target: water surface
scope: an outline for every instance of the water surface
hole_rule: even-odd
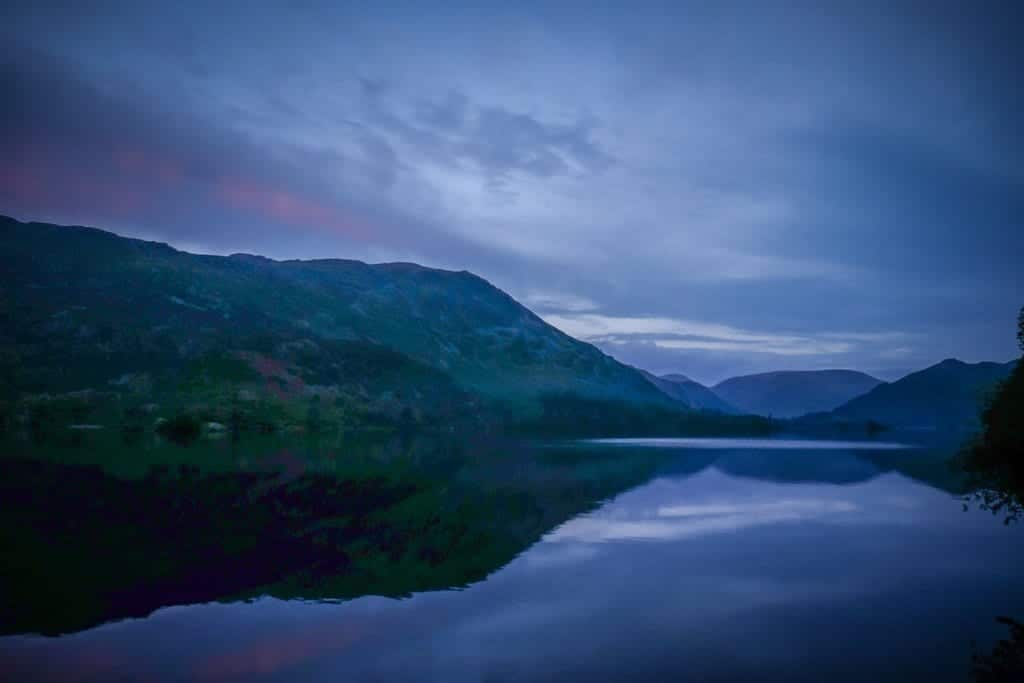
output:
[[[980,511],[963,511],[955,478],[938,454],[886,444],[661,439],[567,444],[501,456],[462,453],[448,466],[447,479],[504,502],[490,510],[465,496],[468,513],[488,516],[461,524],[473,542],[447,545],[465,557],[420,558],[421,579],[407,558],[394,560],[404,583],[392,598],[378,595],[388,582],[364,581],[364,596],[337,581],[308,582],[306,592],[288,593],[275,584],[234,600],[162,607],[142,618],[115,620],[51,637],[16,633],[0,639],[2,666],[25,679],[80,680],[144,679],[149,680],[499,681],[550,680],[966,681],[973,641],[980,650],[1001,634],[993,620],[997,614],[1024,615],[1024,590],[1019,580],[1024,551],[1020,529]],[[448,591],[434,584],[446,575],[458,579]],[[331,601],[330,586],[345,588]]]

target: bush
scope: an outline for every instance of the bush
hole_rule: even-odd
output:
[[[182,414],[160,424],[157,428],[158,433],[169,440],[180,445],[186,445],[196,440],[200,436],[201,426],[198,420],[191,416]]]

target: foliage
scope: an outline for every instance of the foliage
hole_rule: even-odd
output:
[[[194,417],[183,413],[157,425],[157,431],[160,435],[177,444],[182,445],[187,445],[193,442],[200,436],[201,426],[198,420]]]
[[[1024,352],[1024,307],[1022,307],[1018,315],[1017,332],[1017,337],[1018,345],[1021,351]]]
[[[1018,363],[1011,375],[999,388],[982,414],[983,431],[965,446],[960,457],[961,464],[971,477],[979,491],[971,498],[983,508],[1006,515],[1007,522],[1019,518],[1024,511],[1024,364]]]
[[[989,654],[975,654],[972,658],[971,678],[977,683],[1017,683],[1024,679],[1024,624],[1009,617],[998,617],[997,621],[1007,626],[1010,632],[1009,637],[998,642]]]
[[[650,436],[766,435],[778,431],[780,424],[768,418],[756,416],[738,416],[706,411],[695,411],[669,406],[638,405],[628,401],[590,398],[568,393],[555,393],[542,396],[540,414],[522,421],[516,426],[520,432],[551,437],[616,437],[641,435]]]
[[[961,454],[961,463],[981,489],[967,498],[995,514],[1004,514],[1006,524],[1019,520],[1024,514],[1024,363],[1018,361],[1011,375],[999,388],[984,411],[982,418],[983,432],[966,446]],[[972,678],[979,683],[999,683],[1024,680],[1024,624],[1008,617],[999,617],[998,621],[1009,627],[1009,637],[997,643],[990,654],[974,656],[972,662]],[[1018,317],[1018,343],[1024,352],[1024,306]]]

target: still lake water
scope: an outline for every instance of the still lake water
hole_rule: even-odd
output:
[[[555,507],[569,495],[564,481],[552,490],[549,483],[575,468],[586,471],[586,490],[601,497],[564,519],[532,516],[548,526],[512,560],[458,589],[415,591],[403,598],[366,595],[340,601],[282,599],[265,594],[244,600],[161,607],[144,618],[116,620],[52,637],[16,633],[0,638],[0,668],[11,680],[550,681],[966,681],[973,647],[984,651],[1003,633],[993,619],[999,614],[1024,615],[1024,530],[978,510],[964,510],[953,479],[938,455],[888,444],[765,440],[653,439],[559,444],[545,450],[544,467],[525,470],[491,469],[488,480],[525,477],[544,482]],[[625,477],[616,469],[624,460],[647,458],[651,468]]]

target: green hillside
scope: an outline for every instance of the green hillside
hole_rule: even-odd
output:
[[[0,379],[4,424],[43,434],[53,425],[87,428],[115,423],[139,428],[184,413],[213,429],[317,429],[324,425],[353,426],[520,422],[543,426],[548,411],[559,413],[560,400],[585,399],[598,431],[607,416],[654,406],[675,415],[687,411],[650,384],[638,371],[553,328],[502,291],[471,273],[444,271],[403,263],[372,265],[350,260],[276,261],[252,255],[215,256],[187,254],[160,243],[129,239],[93,228],[65,227],[0,218]],[[649,420],[618,419],[616,433]]]

